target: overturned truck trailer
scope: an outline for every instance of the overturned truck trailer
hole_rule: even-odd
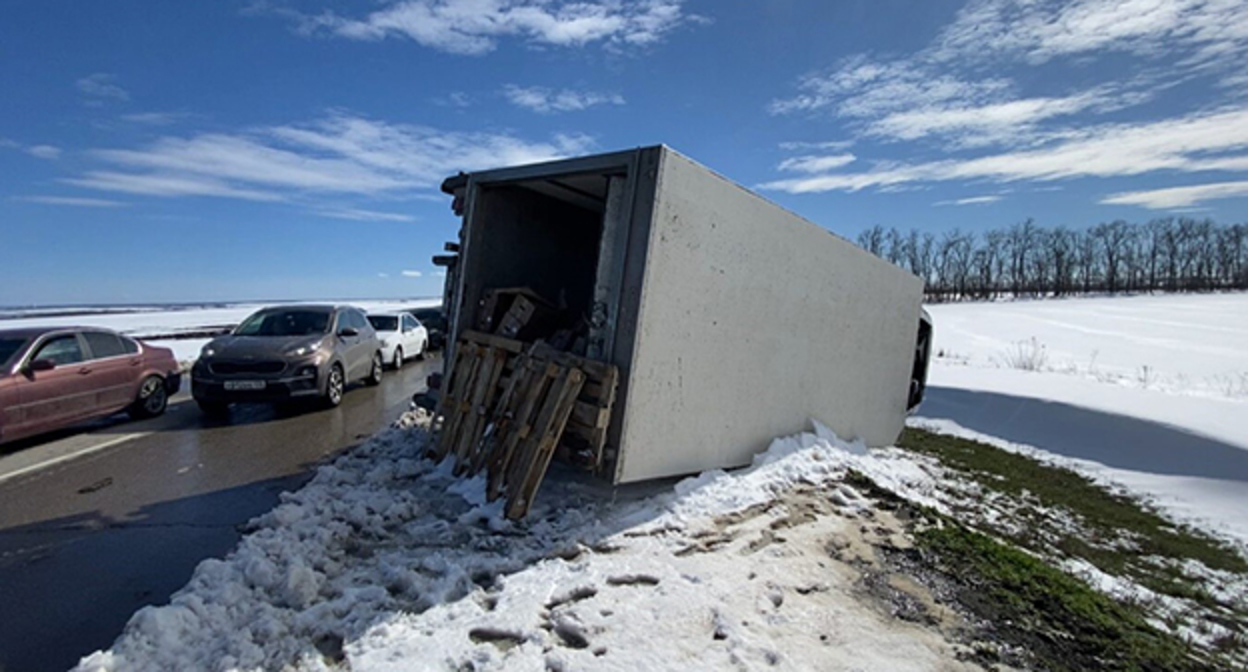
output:
[[[618,483],[745,465],[775,437],[801,431],[815,418],[843,437],[878,447],[896,440],[908,410],[922,397],[930,326],[921,326],[921,280],[730,181],[663,145],[541,164],[462,174],[443,183],[463,219],[459,243],[447,247],[459,254],[436,259],[448,267],[448,368],[453,369],[463,338],[494,318],[493,290],[520,287],[535,302],[575,318],[583,328],[576,354],[618,368],[618,384],[605,428],[603,475]],[[447,370],[442,380],[454,382],[456,371]]]

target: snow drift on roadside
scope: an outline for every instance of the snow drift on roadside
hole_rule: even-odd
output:
[[[112,649],[85,657],[78,670],[261,669],[329,670],[345,658],[351,670],[472,669],[696,669],[777,664],[816,669],[923,669],[960,667],[943,638],[917,626],[899,623],[858,600],[847,577],[838,577],[820,543],[780,545],[751,555],[736,547],[697,553],[683,552],[721,516],[768,501],[800,484],[828,485],[853,468],[915,500],[931,503],[935,485],[922,468],[899,451],[871,451],[841,442],[820,427],[818,433],[780,439],[749,468],[734,473],[706,472],[656,496],[653,486],[612,490],[566,474],[551,474],[528,521],[516,525],[501,518],[499,505],[484,503],[483,482],[455,480],[448,465],[417,459],[427,435],[420,429],[391,429],[321,469],[308,485],[253,522],[254,529],[225,560],[205,560],[169,605],[138,611]],[[846,523],[867,504],[850,491],[833,496],[850,517],[830,517],[814,529]]]

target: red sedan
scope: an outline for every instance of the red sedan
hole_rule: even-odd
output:
[[[31,436],[126,410],[134,418],[155,417],[165,411],[169,395],[177,393],[181,382],[180,366],[169,349],[150,346],[108,330],[97,328],[75,327],[0,330],[0,443]]]

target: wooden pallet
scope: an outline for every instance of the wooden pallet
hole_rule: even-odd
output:
[[[547,364],[544,373],[544,381],[550,381],[530,432],[517,446],[506,467],[505,485],[507,498],[506,516],[510,519],[520,519],[526,515],[543,479],[585,379],[584,373],[574,368],[566,368],[553,364]]]
[[[468,409],[465,399],[465,392],[474,376],[480,350],[479,346],[462,341],[456,351],[455,361],[451,367],[449,379],[444,381],[445,388],[442,392],[436,415],[442,418],[439,440],[432,453],[434,458],[440,460],[446,457],[454,445]]]
[[[438,413],[443,418],[440,437],[434,455],[438,460],[453,454],[461,470],[485,431],[499,392],[499,381],[505,371],[510,355],[509,349],[493,345],[482,345],[465,340],[461,340],[452,370],[450,383],[443,393]]]
[[[532,319],[541,315],[549,315],[555,311],[555,307],[531,289],[520,287],[513,288],[497,288],[486,291],[481,304],[481,309],[476,326],[480,332],[502,335],[509,338],[515,338]]]
[[[529,345],[495,335],[465,331],[439,407],[442,428],[434,455],[438,458],[453,457],[458,474],[487,473],[487,490],[490,501],[504,497],[506,515],[512,519],[526,516],[552,458],[565,439],[589,445],[593,457],[588,466],[596,470],[601,466],[603,445],[618,378],[617,367],[564,353],[541,343]]]
[[[597,474],[604,467],[604,448],[619,381],[618,368],[613,365],[558,351],[542,343],[534,345],[533,357],[580,369],[586,373],[586,381],[576,402],[565,435],[565,445],[571,455],[588,450],[589,459],[580,461],[581,465]]]

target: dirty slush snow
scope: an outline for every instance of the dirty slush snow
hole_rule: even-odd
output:
[[[751,467],[731,474],[714,470],[676,485],[612,489],[563,473],[552,473],[530,517],[522,525],[506,521],[498,504],[485,502],[483,481],[455,479],[450,466],[421,459],[427,437],[427,416],[412,416],[326,466],[300,491],[285,494],[279,507],[251,522],[251,531],[225,560],[205,560],[169,604],[138,611],[112,648],[83,658],[78,671],[201,669],[209,670],[614,669],[672,669],[781,666],[809,669],[971,669],[939,631],[890,616],[888,607],[863,595],[857,570],[839,559],[867,517],[881,530],[869,501],[842,481],[850,468],[911,500],[941,508],[929,472],[899,449],[871,450],[837,440],[827,429],[778,440]]]

